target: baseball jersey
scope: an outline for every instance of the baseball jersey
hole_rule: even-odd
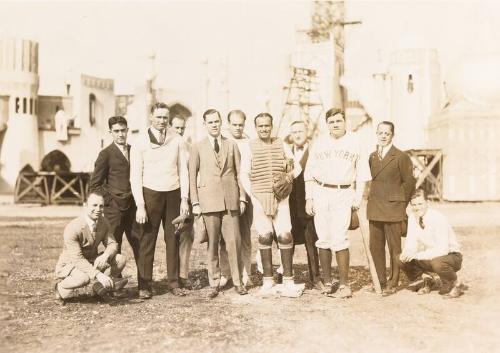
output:
[[[326,184],[341,185],[349,185],[355,182],[365,182],[371,180],[371,175],[368,160],[368,154],[360,141],[359,136],[351,132],[347,131],[345,135],[337,139],[327,135],[320,136],[311,147],[308,162],[305,170],[304,177],[306,185],[306,198],[312,198],[313,188],[315,180]]]

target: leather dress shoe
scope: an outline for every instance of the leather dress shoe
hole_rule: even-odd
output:
[[[240,285],[239,286],[235,286],[234,288],[236,292],[240,295],[244,295],[248,294],[248,292],[245,288],[244,286]]]
[[[55,298],[60,304],[64,305],[65,303],[65,299],[61,296],[59,292],[58,287],[59,282],[57,283],[56,283],[54,288],[55,292]]]
[[[103,297],[107,295],[108,291],[100,282],[95,282],[92,287],[93,293],[98,296],[101,297]]]
[[[139,299],[151,299],[153,295],[151,290],[147,289],[140,289],[138,295]]]
[[[455,285],[451,290],[450,292],[442,296],[446,299],[451,299],[460,297],[463,293],[463,292],[460,285]]]
[[[178,296],[178,297],[182,296],[186,296],[186,294],[184,290],[180,288],[176,287],[175,288],[171,288],[171,292],[174,296]]]
[[[395,287],[389,286],[382,290],[382,296],[386,297],[394,294],[398,291],[397,290]]]
[[[322,293],[326,293],[327,289],[328,290],[325,285],[322,281],[323,280],[318,280],[313,283],[313,288],[320,291]],[[331,288],[330,289],[331,291]]]
[[[212,299],[218,296],[219,292],[219,287],[211,287],[207,295],[208,300],[209,299]]]
[[[128,280],[127,278],[119,277],[115,277],[117,278],[113,278],[114,288],[113,290],[116,291],[118,291],[124,288],[128,282]]]
[[[191,280],[189,278],[185,278],[179,277],[179,284],[180,288],[189,289],[187,290],[192,290],[193,288],[193,286]]]
[[[443,283],[439,291],[440,296],[441,295],[444,295],[450,293],[450,292],[455,286],[454,282],[447,282]]]

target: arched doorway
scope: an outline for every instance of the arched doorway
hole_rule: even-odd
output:
[[[58,150],[53,150],[46,155],[41,162],[40,171],[53,172],[69,172],[71,168],[71,163],[67,156],[62,152]]]

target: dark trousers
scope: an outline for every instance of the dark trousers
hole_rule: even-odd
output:
[[[318,239],[313,219],[312,218],[296,217],[292,217],[292,227],[291,231],[294,241],[294,249],[298,239],[301,244],[301,235],[303,235],[304,243],[306,250],[308,263],[309,277],[312,283],[314,283],[320,280],[319,263],[318,251],[315,244]]]
[[[370,237],[369,242],[370,250],[376,270],[380,284],[383,287],[387,285],[386,271],[386,261],[385,244],[387,241],[390,257],[390,265],[389,286],[394,287],[398,287],[399,277],[399,257],[401,253],[401,239],[403,231],[402,222],[390,222],[374,221],[370,220],[369,223]]]
[[[166,245],[167,280],[170,288],[178,287],[179,257],[178,251],[179,245],[179,238],[174,233],[174,227],[171,222],[180,215],[180,202],[181,200],[180,189],[164,192],[155,191],[147,188],[143,188],[143,193],[148,220],[145,224],[140,225],[135,223],[138,228],[139,248],[139,255],[137,263],[138,271],[138,285],[139,289],[150,289],[151,285],[154,259],[155,247],[159,229],[161,223],[163,224],[164,234],[164,238]]]
[[[118,244],[118,253],[121,253],[123,234],[124,232],[132,250],[137,263],[139,248],[139,241],[133,226],[135,219],[136,209],[135,205],[131,205],[128,209],[122,210],[118,208],[113,199],[111,199],[109,204],[105,205],[104,212],[104,216],[108,221],[113,231],[113,234]]]
[[[409,262],[400,262],[400,266],[407,276],[410,281],[414,281],[419,278],[425,272],[435,272],[440,278],[443,285],[447,285],[453,282],[457,279],[456,273],[461,269],[462,259],[462,254],[455,252],[453,252],[446,255],[437,257],[430,260],[412,260]]]
[[[219,245],[221,241],[221,235],[223,237],[228,256],[229,266],[234,286],[241,286],[241,273],[242,269],[241,256],[241,240],[239,222],[239,212],[227,210],[223,212],[213,212],[203,213],[202,215],[205,222],[208,236],[208,270],[209,282],[211,287],[218,287],[220,282],[221,272],[219,260]]]

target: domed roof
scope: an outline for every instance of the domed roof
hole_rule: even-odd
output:
[[[451,103],[458,101],[464,98],[469,101],[478,104],[489,106],[500,106],[500,52],[492,53],[478,54],[464,58],[457,63],[449,72],[446,76],[445,82],[447,95]]]

